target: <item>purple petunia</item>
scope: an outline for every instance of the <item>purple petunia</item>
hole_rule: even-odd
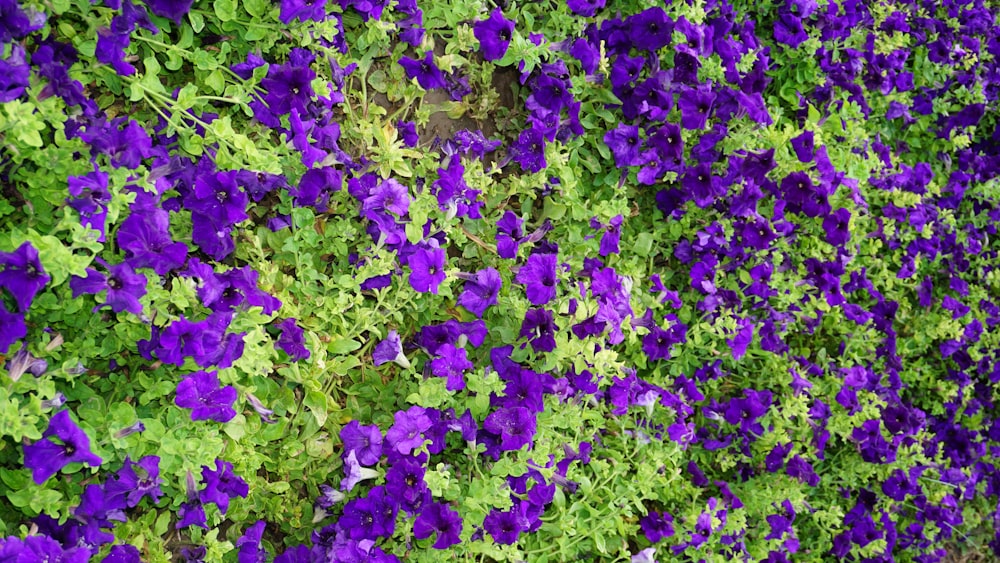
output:
[[[268,553],[261,545],[262,538],[266,522],[260,519],[253,525],[246,529],[244,533],[236,542],[235,546],[239,549],[238,558],[238,563],[265,563],[268,559]]]
[[[445,344],[438,349],[437,353],[438,357],[429,362],[429,367],[434,376],[446,378],[446,389],[450,391],[459,391],[465,388],[464,372],[473,368],[473,364],[468,359],[466,350],[462,348],[457,348],[451,344]]]
[[[274,344],[275,348],[284,351],[294,361],[304,360],[310,358],[310,352],[305,346],[304,330],[296,324],[296,319],[290,318],[283,320],[276,325],[281,330],[281,334]]]
[[[418,448],[423,444],[425,439],[423,433],[431,428],[432,423],[423,407],[412,406],[405,411],[397,411],[394,416],[395,422],[385,435],[386,446],[404,455],[409,455],[414,449]]]
[[[488,19],[476,22],[473,29],[475,38],[480,42],[481,52],[485,61],[492,61],[502,59],[509,46],[515,26],[514,22],[506,19],[500,9],[496,8],[491,13]]]
[[[227,422],[235,417],[236,413],[232,406],[237,397],[237,391],[231,386],[220,387],[216,371],[209,372],[199,371],[187,376],[178,385],[174,403],[179,407],[192,409],[191,420],[213,420],[219,422]]]
[[[436,295],[440,284],[445,280],[446,276],[444,271],[446,256],[444,249],[438,248],[426,248],[420,247],[410,257],[408,263],[411,269],[411,273],[409,277],[409,283],[416,291],[425,293],[430,292]]]
[[[531,255],[515,276],[516,281],[525,285],[528,299],[533,305],[544,305],[556,297],[556,287],[558,280],[556,273],[557,259],[556,254],[545,254],[537,253]]]
[[[94,308],[94,312],[104,306],[110,307],[113,312],[127,311],[137,315],[142,314],[142,307],[138,299],[146,294],[147,279],[144,275],[136,273],[128,262],[107,267],[108,275],[103,274],[92,268],[87,268],[87,277],[83,278],[75,276],[71,277],[70,284],[74,298],[84,294],[94,294],[106,292],[105,303]]]
[[[501,440],[500,447],[502,451],[520,450],[523,446],[532,444],[536,428],[536,415],[524,407],[499,408],[485,418],[484,427],[487,431],[499,436]]]
[[[78,427],[70,417],[69,411],[64,410],[53,416],[40,441],[24,446],[24,465],[32,471],[33,480],[40,485],[67,465],[75,462],[84,463],[96,467],[103,463],[102,459],[91,452],[89,439],[85,432]]]
[[[394,362],[404,368],[409,368],[410,364],[403,351],[400,337],[397,331],[390,330],[386,338],[377,344],[373,352],[373,361],[376,366],[390,362]]]
[[[190,10],[193,4],[193,0],[144,0],[150,11],[154,14],[174,21],[177,25],[181,25],[183,18]]]
[[[423,59],[419,60],[404,56],[400,58],[398,62],[405,70],[407,77],[411,79],[416,78],[420,86],[426,90],[430,90],[436,88],[445,88],[447,85],[445,78],[441,70],[435,65],[432,51],[427,51]]]
[[[436,549],[446,549],[461,542],[460,537],[463,525],[461,517],[457,511],[444,504],[438,503],[431,503],[422,510],[414,522],[413,527],[414,538],[425,539],[436,533],[436,539],[432,547]]]
[[[22,314],[28,310],[35,296],[50,280],[40,261],[38,251],[28,242],[24,242],[12,253],[0,252],[0,288],[5,288],[10,294]]]
[[[517,506],[506,511],[493,510],[486,517],[483,524],[485,529],[497,544],[504,545],[510,545],[516,543],[521,532],[526,530],[528,526],[528,522]]]
[[[358,462],[362,465],[375,465],[382,456],[382,434],[377,425],[363,426],[357,420],[353,420],[340,429],[340,440],[344,446],[344,456],[351,452],[356,452]]]
[[[456,302],[480,318],[489,307],[496,304],[498,295],[503,284],[499,272],[493,268],[487,268],[479,271],[474,275],[463,274],[459,276],[467,280],[462,293]]]

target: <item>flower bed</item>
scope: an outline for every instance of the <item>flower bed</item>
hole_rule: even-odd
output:
[[[967,554],[1000,556],[1000,424],[996,402],[1000,371],[1000,275],[998,253],[1000,34],[995,6],[983,2],[825,1],[554,2],[251,0],[0,0],[0,367],[0,561],[633,561],[938,561]]]

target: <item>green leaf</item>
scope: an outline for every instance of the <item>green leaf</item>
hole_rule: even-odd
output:
[[[195,33],[200,33],[205,25],[203,16],[199,13],[195,12],[189,12],[188,17],[192,28]]]
[[[223,22],[234,20],[237,18],[236,9],[236,0],[214,0],[213,5],[215,13],[219,19]]]
[[[322,427],[326,421],[328,416],[327,405],[327,398],[321,391],[309,391],[304,398],[304,404],[310,411],[313,415],[318,426]]]

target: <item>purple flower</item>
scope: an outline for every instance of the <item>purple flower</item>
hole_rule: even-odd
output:
[[[517,142],[511,148],[511,152],[515,161],[519,164],[524,171],[530,173],[535,173],[540,171],[546,167],[544,134],[535,127],[531,127],[522,131],[519,135]]]
[[[50,419],[48,427],[39,441],[33,444],[24,446],[24,465],[31,470],[34,481],[40,485],[67,465],[74,462],[85,463],[96,468],[102,464],[102,459],[91,452],[89,438],[72,420],[68,411],[64,410],[59,412]]]
[[[399,506],[386,493],[385,486],[379,486],[372,489],[366,497],[352,500],[345,505],[343,514],[337,525],[353,540],[373,540],[379,537],[388,537],[392,535],[395,529],[395,522]],[[356,559],[342,558],[338,557],[334,560],[353,561]]]
[[[108,306],[116,313],[123,311],[127,311],[137,315],[142,314],[142,306],[137,299],[146,294],[147,278],[143,275],[135,272],[128,262],[108,267],[108,275],[104,275],[91,268],[87,268],[87,277],[83,278],[75,276],[71,277],[70,284],[74,298],[84,294],[95,294],[106,291],[105,304],[95,307],[95,311],[103,306]]]
[[[137,506],[143,497],[149,496],[153,503],[157,503],[163,494],[159,486],[163,482],[159,475],[159,466],[160,458],[156,456],[146,456],[135,463],[127,456],[122,468],[115,475],[113,479],[104,484],[106,495],[110,498],[119,496],[124,497],[124,507],[131,508]]]
[[[385,441],[387,446],[401,454],[408,455],[415,449],[420,447],[424,442],[423,433],[430,429],[432,424],[423,407],[412,406],[405,411],[397,411],[394,416],[395,424],[386,432]]]
[[[823,223],[823,229],[826,234],[826,238],[827,242],[836,247],[843,247],[850,239],[849,223],[851,216],[850,211],[844,208],[839,208],[824,218]]]
[[[413,532],[416,539],[425,539],[436,533],[436,539],[432,547],[436,549],[446,549],[461,542],[460,537],[463,525],[461,517],[457,511],[444,504],[438,503],[431,503],[422,510],[414,522]]]
[[[619,214],[612,218],[601,238],[599,249],[600,256],[605,257],[612,254],[618,254],[620,251],[619,245],[621,232],[621,226],[623,222],[623,216]]]
[[[514,507],[506,511],[492,510],[487,516],[484,521],[484,527],[496,543],[502,545],[510,545],[516,543],[521,532],[526,530],[528,526],[526,519],[518,508]]]
[[[344,458],[344,468],[345,478],[341,481],[340,488],[346,492],[350,492],[357,484],[363,480],[378,478],[381,474],[376,470],[363,467],[357,462],[356,450],[350,450]]]
[[[479,42],[484,60],[489,61],[499,60],[503,57],[509,46],[515,26],[513,21],[505,19],[502,12],[499,8],[495,8],[488,19],[481,21],[477,21],[474,25],[474,35]]]
[[[445,88],[447,84],[444,76],[440,69],[435,65],[433,58],[433,52],[427,51],[423,60],[417,60],[406,56],[399,58],[399,63],[404,69],[408,78],[412,79],[416,78],[420,86],[426,90],[430,90],[436,88]]]
[[[530,445],[536,432],[536,415],[524,407],[500,408],[486,417],[484,424],[484,429],[501,437],[500,451],[511,451],[520,449],[526,445]]]
[[[215,503],[223,515],[228,509],[230,499],[237,497],[246,498],[249,492],[249,487],[247,483],[233,472],[233,464],[220,459],[216,459],[216,466],[214,470],[206,466],[202,466],[202,479],[204,487],[199,494],[199,499],[202,504]]]
[[[276,349],[280,348],[294,361],[304,360],[310,358],[310,352],[305,346],[304,330],[296,324],[296,320],[292,318],[287,318],[276,325],[281,330],[281,334],[274,344]]]
[[[24,321],[24,314],[9,313],[4,304],[0,301],[0,353],[6,353],[9,348],[13,343],[27,335],[27,328]]]
[[[411,287],[419,292],[430,292],[436,295],[439,285],[447,278],[444,270],[446,255],[444,249],[419,247],[410,257],[408,263],[411,269],[409,280]]]
[[[219,422],[227,422],[235,417],[236,413],[232,406],[237,397],[237,391],[232,386],[220,387],[216,371],[207,372],[199,371],[185,377],[178,385],[175,400],[175,404],[180,407],[193,409],[191,415],[191,420],[213,420]]]
[[[27,312],[37,292],[50,281],[50,277],[46,274],[39,259],[38,251],[28,242],[24,242],[12,253],[0,252],[0,288],[6,288],[22,314]]]
[[[117,236],[118,246],[126,252],[126,261],[134,268],[151,268],[161,276],[184,265],[187,257],[188,248],[184,243],[172,241],[169,231],[170,220],[167,212],[157,207],[154,196],[142,193],[137,195],[136,201],[131,208],[132,212],[119,227]]]
[[[543,308],[536,308],[527,310],[521,326],[519,336],[528,338],[532,349],[538,352],[550,352],[555,349],[556,345],[554,336],[559,327],[555,324],[552,312]]]
[[[599,10],[605,7],[606,0],[567,0],[567,5],[574,14],[585,17],[593,17],[597,12]]]
[[[397,331],[390,330],[386,338],[377,344],[373,352],[373,357],[374,365],[378,366],[390,362],[394,362],[404,368],[409,368],[410,364],[403,351],[400,337]]]
[[[102,561],[102,563],[141,563],[139,550],[134,546],[126,544],[114,545],[108,554]]]
[[[261,545],[263,532],[266,524],[264,520],[259,520],[253,525],[246,529],[244,533],[236,542],[235,546],[239,549],[238,558],[238,563],[266,563],[268,557],[268,553]]]
[[[502,282],[499,272],[492,267],[477,271],[473,277],[462,273],[466,280],[462,293],[457,300],[458,305],[462,306],[477,316],[481,318],[486,309],[497,303],[497,297],[502,286]]]
[[[654,7],[628,17],[625,23],[628,30],[631,43],[638,49],[642,49],[654,52],[671,43],[671,39],[674,28],[673,23],[662,7]]]
[[[430,501],[430,492],[424,478],[426,468],[413,457],[406,456],[396,460],[386,474],[386,490],[390,497],[402,507],[408,514],[415,514],[419,512],[425,503]]]
[[[791,139],[791,145],[796,155],[800,162],[807,163],[812,162],[814,158],[814,131],[806,130],[799,135]]]
[[[520,240],[523,236],[523,220],[511,211],[507,210],[501,218],[497,222],[497,233],[496,238],[498,255],[502,258],[511,259],[516,257]]]
[[[326,0],[281,0],[281,7],[279,17],[280,21],[286,25],[290,24],[293,20],[297,19],[303,22],[308,21],[315,21],[320,22],[326,20],[326,9],[325,11]]]
[[[707,88],[686,88],[679,96],[677,104],[681,112],[681,124],[684,129],[695,130],[700,130],[704,129],[716,98],[716,94],[711,90]]]
[[[515,276],[516,281],[525,285],[528,299],[533,305],[545,305],[556,296],[556,286],[558,281],[556,273],[557,259],[556,254],[543,254],[537,253],[531,255]]]
[[[652,511],[640,519],[639,523],[647,539],[652,543],[657,543],[663,539],[674,535],[673,518],[671,514],[664,512],[663,513]]]
[[[604,142],[611,150],[617,167],[621,168],[640,165],[644,162],[640,155],[640,151],[642,147],[642,142],[639,136],[639,126],[620,123],[616,129],[607,132],[604,137]]]
[[[408,211],[410,200],[407,188],[395,180],[391,179],[387,179],[382,182],[370,192],[369,196],[364,201],[362,207],[363,213],[368,216],[373,213],[388,210],[400,217],[406,215]]]
[[[430,361],[429,366],[433,374],[438,377],[447,378],[446,389],[450,391],[459,391],[465,388],[464,372],[474,367],[468,359],[464,348],[457,348],[450,344],[445,344],[436,353],[440,356]]]
[[[174,21],[177,25],[181,25],[183,17],[189,12],[194,0],[144,0],[151,12],[157,15]]]
[[[6,367],[8,371],[8,377],[13,381],[17,382],[24,373],[30,373],[36,377],[41,376],[47,370],[48,364],[46,360],[34,357],[28,350],[26,345],[22,343],[21,349],[6,361]],[[2,343],[0,343],[0,349],[3,349]],[[57,393],[57,397],[61,396],[61,393]],[[2,311],[2,306],[0,306],[0,311]],[[63,402],[66,398],[63,396]]]

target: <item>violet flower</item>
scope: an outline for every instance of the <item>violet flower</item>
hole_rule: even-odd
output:
[[[385,339],[379,342],[375,347],[373,354],[373,361],[376,366],[384,364],[389,362],[393,362],[405,369],[411,366],[403,351],[400,337],[397,331],[390,330]]]
[[[444,75],[434,62],[433,51],[427,51],[423,59],[419,60],[404,56],[400,58],[398,62],[404,69],[408,78],[412,79],[416,78],[420,86],[426,90],[430,90],[436,88],[445,88],[447,85]]]
[[[496,304],[498,295],[502,285],[502,281],[499,272],[492,267],[477,271],[474,276],[467,274],[461,274],[457,276],[466,280],[463,290],[457,301],[458,305],[462,306],[477,316],[481,318],[489,307]]]
[[[91,452],[89,439],[85,432],[78,427],[70,417],[69,411],[64,410],[59,412],[50,419],[48,427],[39,441],[33,444],[23,446],[24,454],[24,465],[32,471],[33,480],[40,485],[67,465],[74,462],[85,463],[96,468],[103,463],[102,459]]]
[[[483,58],[487,61],[494,61],[503,58],[509,46],[515,26],[514,22],[505,18],[500,8],[495,8],[491,13],[488,19],[476,22],[473,27],[474,35],[479,42]]]
[[[432,548],[442,550],[459,543],[463,524],[460,514],[447,505],[439,503],[429,503],[420,513],[414,522],[413,529],[414,537],[418,539],[425,539],[436,533],[436,538]]]
[[[50,280],[41,264],[38,252],[30,242],[24,242],[12,253],[0,252],[0,288],[6,288],[17,305],[21,313],[25,313],[29,308],[35,296]]]
[[[409,280],[410,285],[417,291],[423,293],[430,292],[436,295],[440,284],[447,278],[444,270],[446,259],[445,251],[440,248],[428,248],[420,247],[410,257],[408,263],[411,269]]]
[[[237,390],[231,386],[220,387],[216,371],[207,372],[199,371],[185,377],[178,385],[174,403],[179,407],[192,409],[191,420],[213,420],[219,422],[227,422],[237,415],[232,406],[237,397]]]
[[[387,447],[404,455],[409,455],[415,449],[420,447],[424,442],[423,433],[430,429],[432,424],[423,407],[412,406],[405,411],[397,411],[394,416],[395,422],[385,435],[385,442]]]

